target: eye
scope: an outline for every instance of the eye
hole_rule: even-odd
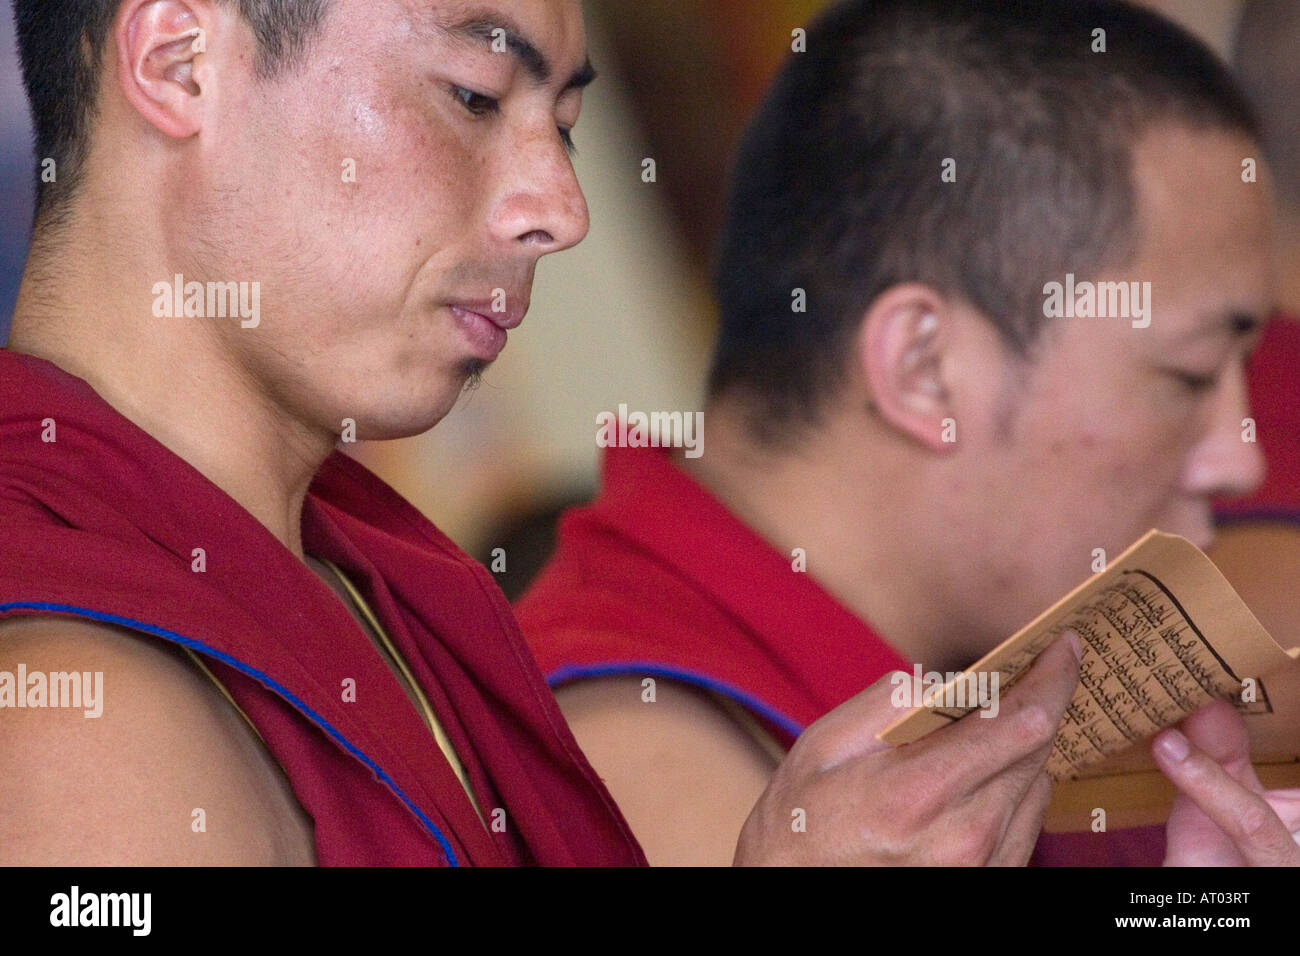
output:
[[[576,154],[577,148],[572,137],[572,129],[562,127],[558,127],[558,131],[562,142],[570,155]]]
[[[496,114],[500,112],[500,100],[491,97],[453,84],[451,88],[453,96],[474,116],[483,116]]]

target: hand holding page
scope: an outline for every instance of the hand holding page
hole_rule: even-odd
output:
[[[1152,530],[1113,561],[1106,570],[1093,576],[971,667],[966,674],[997,674],[1001,691],[1010,687],[1063,631],[1071,628],[1081,637],[1080,683],[1061,725],[1046,769],[1054,780],[1067,779],[1169,726],[1218,697],[1243,708],[1268,707],[1261,678],[1294,663],[1300,648],[1284,651],[1267,633],[1211,561],[1186,539]],[[909,743],[968,714],[972,707],[919,706],[911,710],[877,735],[880,740],[895,745]],[[942,702],[963,699],[948,689],[969,676],[952,680],[934,699]]]

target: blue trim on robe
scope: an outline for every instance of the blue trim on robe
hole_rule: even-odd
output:
[[[1215,524],[1219,526],[1230,526],[1235,524],[1246,523],[1276,521],[1300,525],[1300,509],[1284,506],[1252,506],[1236,511],[1229,509],[1214,512]]]
[[[760,715],[797,738],[805,729],[801,724],[760,699],[734,686],[699,672],[648,662],[627,661],[587,665],[564,665],[548,675],[547,682],[553,689],[563,684],[576,680],[608,676],[630,676],[643,675],[667,678],[702,687],[722,694]]]

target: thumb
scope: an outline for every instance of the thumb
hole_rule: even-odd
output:
[[[1244,719],[1237,709],[1226,701],[1217,700],[1182,720],[1180,728],[1192,746],[1221,765],[1233,779],[1250,789],[1260,793],[1265,789],[1259,780],[1250,758],[1250,737]]]

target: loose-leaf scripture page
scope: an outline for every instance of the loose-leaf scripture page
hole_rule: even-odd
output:
[[[1072,779],[1218,698],[1230,700],[1247,713],[1270,710],[1265,678],[1292,666],[1300,648],[1284,651],[1267,633],[1208,557],[1186,539],[1152,530],[1096,574],[969,668],[967,673],[998,673],[1003,694],[1062,632],[1072,627],[1083,640],[1079,685],[1062,722],[1046,769],[1055,780]],[[882,741],[895,745],[907,744],[963,716],[974,707],[917,706],[877,735]],[[956,680],[949,682],[940,701],[956,700]]]

